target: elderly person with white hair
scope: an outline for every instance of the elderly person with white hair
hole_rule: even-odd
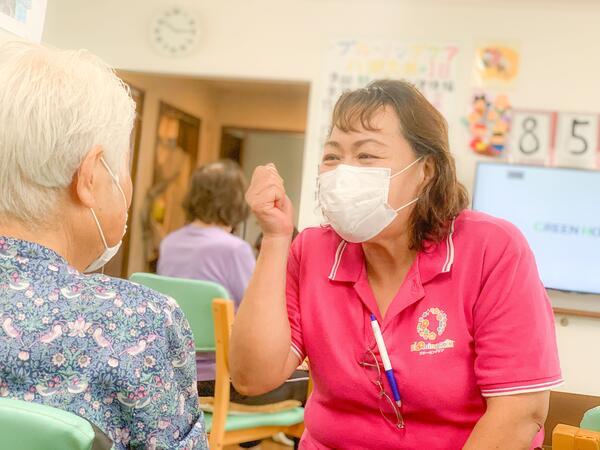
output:
[[[76,413],[96,425],[114,441],[114,448],[207,449],[203,418],[198,408],[193,338],[187,321],[174,301],[141,286],[99,274],[87,275],[103,266],[117,251],[126,228],[127,214],[132,195],[132,185],[128,170],[129,144],[135,109],[127,88],[107,65],[86,51],[62,51],[24,43],[10,43],[0,47],[0,349],[0,396],[41,403]]]

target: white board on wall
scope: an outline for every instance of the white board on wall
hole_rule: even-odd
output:
[[[18,37],[37,42],[41,41],[44,25],[46,12],[47,0],[0,0],[0,30],[4,30],[17,36]]]
[[[456,105],[457,57],[459,50],[457,45],[429,43],[408,43],[402,42],[348,39],[342,39],[332,43],[328,49],[326,70],[323,79],[321,98],[320,139],[324,140],[325,135],[328,131],[330,118],[335,103],[344,91],[363,87],[375,79],[392,79],[405,80],[414,84],[440,112],[447,117],[453,113]]]

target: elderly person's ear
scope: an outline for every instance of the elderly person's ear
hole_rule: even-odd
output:
[[[85,208],[94,208],[96,204],[98,188],[98,179],[99,171],[102,167],[102,160],[103,152],[102,148],[98,146],[93,148],[84,158],[74,178],[74,193],[77,199]]]

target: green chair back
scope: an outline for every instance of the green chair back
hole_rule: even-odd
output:
[[[586,429],[594,431],[600,432],[600,405],[587,411],[584,415],[582,420],[580,424],[580,428]]]
[[[223,286],[213,282],[168,277],[145,273],[135,273],[130,276],[130,280],[148,287],[175,299],[182,310],[190,325],[194,336],[197,351],[215,351],[214,327],[212,313],[212,302],[214,298],[230,298],[229,294]]]
[[[104,434],[85,419],[75,414],[45,405],[7,398],[0,398],[0,448],[14,450],[109,450],[113,443]]]

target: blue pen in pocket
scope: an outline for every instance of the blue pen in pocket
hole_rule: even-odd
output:
[[[385,374],[392,392],[394,400],[397,406],[401,408],[401,398],[397,384],[386,347],[383,338],[382,333],[376,318],[372,313],[370,316],[371,324],[378,349],[382,359]]]

